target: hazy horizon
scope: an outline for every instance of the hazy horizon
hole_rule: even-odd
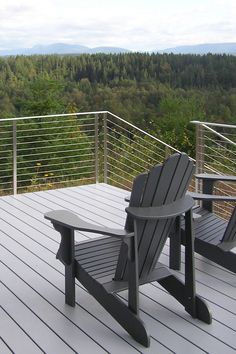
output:
[[[99,43],[96,45],[92,47],[85,44],[77,43],[73,43],[57,42],[54,42],[50,43],[46,43],[48,44],[42,43],[33,44],[31,47],[17,47],[14,49],[21,49],[19,48],[26,49],[31,49],[35,47],[55,45],[66,45],[86,47],[92,49],[102,47],[107,47],[122,48],[111,45],[112,46],[106,45],[99,45]],[[220,42],[202,43],[190,44],[180,44],[174,47],[164,48],[159,51],[163,50],[178,47],[199,46],[212,45],[219,45],[236,44],[236,39],[235,42]],[[126,47],[127,48],[121,47],[124,49],[130,50],[130,51],[135,52],[135,50],[131,50],[131,49]],[[146,50],[136,50],[139,52],[143,52]]]

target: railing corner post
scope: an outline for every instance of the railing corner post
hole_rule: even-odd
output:
[[[104,125],[103,124],[104,131],[104,183],[107,183],[108,172],[107,163],[107,113],[104,113],[104,123],[103,121]]]
[[[17,124],[16,120],[13,120],[13,126],[12,137],[13,143],[12,141],[13,149],[13,194],[16,195],[17,195]]]
[[[95,179],[96,183],[99,183],[99,126],[98,121],[99,117],[97,112],[95,115]]]
[[[196,125],[196,174],[199,174],[204,172],[204,128],[200,122],[199,121]],[[196,186],[196,192],[201,192],[202,188],[201,181],[197,179],[196,178],[196,183],[195,188]]]

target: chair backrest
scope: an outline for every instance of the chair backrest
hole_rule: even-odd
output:
[[[177,200],[183,197],[187,190],[194,170],[194,164],[185,153],[171,155],[162,165],[156,165],[147,173],[137,176],[134,181],[130,199],[130,206],[138,207],[161,206]],[[138,221],[138,246],[139,268],[139,277],[145,278],[154,267],[158,259],[175,220],[174,218],[156,221]],[[126,279],[128,274],[127,265],[127,257],[125,245],[121,245],[121,250],[118,262],[115,279]],[[130,231],[133,231],[133,222],[132,218],[128,216],[126,222],[125,228]]]
[[[230,250],[231,248],[236,247],[236,205],[233,210],[232,214],[229,221],[223,237],[221,241],[222,242],[221,247],[222,248],[226,250]]]

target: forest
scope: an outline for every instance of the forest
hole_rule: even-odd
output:
[[[125,54],[66,55],[45,55],[6,57],[0,57],[0,118],[101,110],[108,110],[146,130],[178,148],[193,153],[194,126],[188,123],[192,120],[200,120],[236,124],[236,57],[229,55],[185,55],[163,54],[129,53]]]

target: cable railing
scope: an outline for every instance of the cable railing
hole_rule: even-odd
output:
[[[81,112],[77,113],[0,119],[0,191],[1,195],[22,193],[98,182],[105,182],[129,190],[136,175],[145,171],[155,164],[162,162],[165,157],[177,150],[155,137],[108,111],[100,111],[96,112]]]
[[[98,111],[94,112],[83,112],[67,114],[0,119],[0,195],[20,193],[100,182],[104,182],[127,190],[131,189],[134,177],[158,163],[162,163],[165,158],[178,150],[154,136],[108,111]],[[236,174],[236,125],[224,125],[201,122],[194,122],[197,128],[196,155],[196,173],[203,173]],[[234,195],[236,186],[232,184],[218,183],[217,187],[219,194]],[[231,214],[226,209],[231,206],[227,203],[216,205],[217,212],[227,217]],[[201,190],[201,184],[196,185],[197,192]],[[195,189],[195,181],[192,182],[191,189]]]
[[[164,158],[173,153],[179,151],[150,134],[110,112],[108,112],[104,117],[104,131],[103,135],[104,145],[104,154],[103,158],[104,162],[104,181],[125,189],[131,189],[133,178],[148,169],[155,164],[163,162]]]
[[[97,154],[95,150],[95,137],[96,121],[99,115],[95,112],[84,112],[86,113],[39,116],[0,119],[0,185],[1,195],[33,191],[95,182],[96,173],[95,169]]]
[[[196,173],[210,173],[228,175],[236,175],[236,125],[231,125],[212,123],[193,121],[196,126]],[[215,193],[222,195],[236,195],[236,185],[232,183],[218,182],[215,188]],[[231,203],[225,202],[227,203],[215,203],[215,212],[222,216],[227,218],[231,215],[232,207]],[[201,182],[199,181],[196,189],[201,192]]]

